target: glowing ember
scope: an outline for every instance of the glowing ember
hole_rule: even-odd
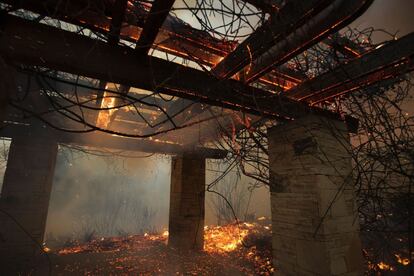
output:
[[[274,270],[271,264],[271,232],[261,225],[254,223],[240,223],[223,226],[215,226],[205,227],[205,247],[203,252],[184,252],[173,249],[166,246],[168,231],[156,235],[149,233],[125,237],[103,238],[92,241],[88,243],[61,249],[55,257],[56,268],[64,271],[86,275],[115,275],[119,274],[126,275],[212,275],[272,275]]]
[[[376,265],[380,268],[379,269],[386,271],[392,271],[395,269],[392,266],[383,262],[381,262]]]
[[[410,264],[410,260],[408,258],[404,258],[399,255],[400,254],[395,254],[396,259],[397,257],[397,262],[405,266],[406,266]]]

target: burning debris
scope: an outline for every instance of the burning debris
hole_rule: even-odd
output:
[[[373,258],[367,251],[363,249],[365,257],[367,261],[367,275],[383,275],[384,273],[395,275],[405,275],[405,273],[409,273],[409,266],[411,262],[408,257],[404,256],[400,253],[401,254],[394,254],[391,259],[386,257],[387,261],[380,261],[376,263],[369,260]],[[412,255],[410,260],[414,260],[414,255]],[[405,255],[409,256],[406,253]]]
[[[53,251],[48,248],[44,250],[50,254],[54,273],[74,273],[88,275],[98,275],[104,273],[127,275],[243,275],[272,275],[274,269],[272,265],[271,236],[271,227],[268,220],[259,218],[256,223],[234,223],[222,226],[204,226],[204,252],[183,252],[167,246],[168,231],[159,234],[151,233],[121,237],[99,238],[86,243],[80,243]],[[375,263],[367,261],[367,275],[383,275],[384,273],[396,275],[408,268],[410,260],[401,254],[395,254],[393,262],[382,261]],[[368,251],[364,250],[365,259],[370,260]]]
[[[203,252],[182,252],[167,246],[168,230],[161,234],[152,234],[136,235],[125,237],[116,237],[95,239],[90,242],[63,248],[50,255],[54,272],[61,273],[74,273],[88,275],[96,275],[104,273],[127,275],[247,275],[271,275],[274,270],[271,264],[271,232],[269,226],[257,223],[234,223],[223,226],[211,226],[205,227],[205,244]]]

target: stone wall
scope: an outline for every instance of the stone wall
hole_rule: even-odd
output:
[[[268,130],[271,186],[271,199],[274,265],[276,270],[276,275],[362,275],[363,264],[359,233],[359,227],[353,188],[350,147],[348,134],[345,123],[311,115],[305,118],[272,128]]]

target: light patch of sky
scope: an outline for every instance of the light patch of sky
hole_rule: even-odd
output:
[[[194,28],[201,30],[207,30],[212,35],[218,38],[225,38],[229,40],[235,40],[242,41],[260,25],[264,15],[261,12],[251,5],[243,1],[231,0],[203,1],[197,0],[178,0],[174,3],[172,14],[189,24]],[[200,2],[204,2],[202,6],[200,6]]]

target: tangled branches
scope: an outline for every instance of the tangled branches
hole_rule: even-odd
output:
[[[358,91],[332,101],[323,103],[324,108],[335,110],[343,114],[351,114],[359,120],[359,127],[357,133],[351,135],[354,184],[366,257],[369,261],[371,270],[380,269],[375,264],[386,263],[393,267],[400,265],[407,265],[413,253],[414,199],[413,195],[414,169],[414,117],[411,111],[413,107],[413,88],[412,75],[408,74],[391,80],[380,82],[373,86],[359,88]],[[227,133],[223,130],[223,140],[231,150],[233,158],[238,161],[239,167],[242,172],[265,185],[269,184],[268,169],[267,140],[263,126],[258,128],[251,126],[236,133]],[[318,45],[297,58],[291,61],[291,66],[301,70],[310,77],[329,71],[343,62],[346,58],[333,52],[327,56],[326,51],[333,51]],[[370,29],[360,32],[348,30],[347,37],[364,49],[373,49],[379,46],[374,44],[371,39],[374,30]],[[245,169],[247,163],[253,168],[254,174]],[[323,57],[330,57],[329,61]]]

